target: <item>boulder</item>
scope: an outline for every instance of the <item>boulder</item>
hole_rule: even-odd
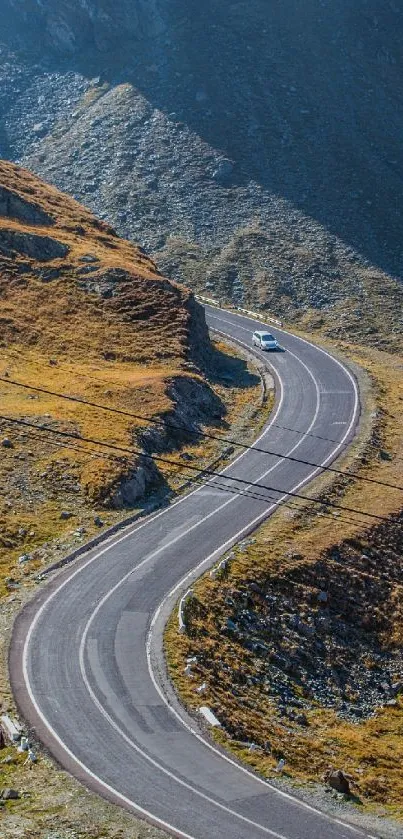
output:
[[[39,137],[43,137],[47,132],[47,130],[46,125],[42,122],[38,122],[40,123],[35,123],[32,129],[34,134],[35,134]]]
[[[18,791],[12,788],[6,788],[2,790],[1,797],[4,800],[15,800],[20,798],[20,795]]]
[[[233,164],[230,160],[226,159],[222,159],[217,162],[217,166],[214,171],[212,176],[214,180],[219,181],[225,180],[230,177],[233,171]]]
[[[328,772],[325,778],[326,782],[334,789],[338,792],[346,795],[350,794],[350,786],[349,781],[345,774],[340,770],[333,770]]]
[[[98,257],[94,255],[90,254],[85,254],[79,258],[80,263],[81,262],[88,263],[95,263],[100,261]]]
[[[15,219],[26,224],[35,225],[50,226],[54,224],[54,219],[36,204],[25,199],[12,190],[9,189],[4,186],[0,186],[0,216]]]
[[[2,229],[0,232],[0,254],[11,257],[16,252],[40,261],[46,261],[55,259],[59,259],[67,255],[69,250],[68,246],[61,242],[48,236],[42,236],[35,234],[26,232],[21,232],[9,229]]]

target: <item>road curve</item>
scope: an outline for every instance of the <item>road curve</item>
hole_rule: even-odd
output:
[[[271,512],[288,491],[297,490],[315,474],[313,467],[248,450],[224,470],[226,474],[276,488],[258,491],[259,499],[243,496],[230,491],[239,487],[226,480],[210,482],[156,514],[113,537],[60,572],[17,617],[10,652],[10,677],[20,711],[60,764],[97,792],[147,818],[177,836],[200,839],[276,837],[280,839],[331,839],[368,835],[363,830],[333,819],[279,791],[220,754],[185,724],[166,702],[153,669],[150,629],[165,597],[196,568],[211,561]],[[269,355],[278,383],[275,411],[259,439],[259,446],[317,463],[329,464],[352,439],[360,415],[357,386],[349,370],[322,350],[286,332],[270,327],[287,352]],[[205,312],[209,326],[250,346],[252,331],[262,325],[248,318],[208,307]]]

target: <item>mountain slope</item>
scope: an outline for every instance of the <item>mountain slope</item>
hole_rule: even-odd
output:
[[[164,279],[140,249],[120,239],[112,229],[74,201],[13,164],[0,162],[0,391],[1,403],[0,434],[0,565],[7,567],[25,550],[34,564],[47,555],[42,543],[71,530],[71,522],[87,519],[98,509],[132,508],[149,489],[163,487],[166,479],[144,453],[187,444],[178,433],[155,428],[150,436],[148,417],[171,416],[179,424],[218,423],[226,409],[201,372],[208,367],[217,374],[217,362],[210,344],[203,311],[188,291]],[[75,536],[81,541],[88,526]],[[88,402],[106,406],[103,411]],[[58,394],[73,397],[73,401],[61,398]]]
[[[82,199],[125,235],[139,240],[154,254],[164,271],[202,289],[208,272],[210,291],[237,302],[271,308],[290,320],[302,316],[304,325],[319,325],[334,335],[340,325],[350,336],[396,350],[399,346],[401,295],[402,156],[400,139],[402,132],[401,45],[403,13],[395,1],[361,0],[353,6],[345,0],[309,0],[302,9],[296,0],[206,3],[163,0],[148,2],[40,2],[19,4],[6,0],[5,11],[7,48],[3,48],[0,105],[4,126],[0,140],[7,157],[24,160],[29,166]],[[260,240],[243,235],[251,229],[260,231]],[[379,302],[385,300],[386,313],[379,321]]]
[[[199,354],[208,353],[207,327],[203,327],[201,309],[196,313],[197,307],[189,293],[161,277],[152,262],[139,249],[120,239],[108,225],[99,221],[70,198],[43,184],[27,172],[5,163],[0,163],[0,253],[2,274],[4,327],[2,338],[5,344],[17,340],[45,349],[49,347],[49,337],[52,336],[52,351],[66,353],[70,359],[85,351],[87,359],[92,352],[95,358],[106,357],[135,362],[168,359],[177,365],[191,357],[190,344],[196,333],[200,339]]]

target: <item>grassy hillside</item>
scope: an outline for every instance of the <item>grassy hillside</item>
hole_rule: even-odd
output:
[[[0,242],[3,328],[2,339],[5,345],[19,342],[71,358],[106,359],[122,362],[162,363],[165,359],[171,367],[178,367],[190,356],[191,315],[191,299],[189,293],[162,278],[153,263],[138,248],[119,238],[113,230],[71,199],[15,166],[2,162],[0,166],[1,191]],[[207,331],[203,330],[205,346],[199,349],[207,351]]]
[[[227,411],[230,423],[236,412],[241,416],[259,393],[257,376],[249,374],[244,363],[211,346],[203,312],[189,292],[161,277],[150,259],[77,203],[15,165],[0,162],[0,391],[1,409],[0,430],[0,564],[1,592],[7,592],[46,562],[56,536],[60,553],[85,541],[97,528],[117,520],[127,510],[137,507],[151,491],[172,489],[187,478],[186,468],[159,467],[140,453],[187,447],[198,463],[217,455],[213,446],[202,446],[199,441],[155,426],[150,436],[148,418],[162,416],[194,428],[220,423]],[[74,438],[64,438],[58,431],[117,447],[116,451]],[[15,386],[13,382],[42,387],[51,394]],[[215,390],[207,383],[205,372],[215,379]],[[82,401],[66,401],[57,394],[72,396]],[[114,410],[110,411],[90,406],[88,401]],[[18,425],[13,420],[31,423],[34,427]],[[118,411],[137,414],[139,420]]]

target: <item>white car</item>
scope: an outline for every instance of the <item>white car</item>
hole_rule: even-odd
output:
[[[267,332],[261,331],[257,331],[253,333],[252,340],[253,345],[258,346],[261,350],[274,351],[282,349],[274,337],[274,336]]]

